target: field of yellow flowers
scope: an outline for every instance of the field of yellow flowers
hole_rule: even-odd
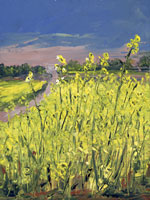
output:
[[[103,67],[100,74],[95,78],[90,77],[86,72],[94,63],[94,56],[91,52],[88,58],[86,58],[85,73],[84,79],[77,73],[74,79],[67,83],[61,76],[55,85],[52,85],[50,96],[44,96],[44,100],[38,105],[27,109],[26,113],[15,117],[6,123],[0,123],[0,196],[7,197],[14,196],[19,199],[27,198],[28,199],[70,199],[80,191],[86,191],[87,198],[95,195],[127,197],[127,196],[148,193],[150,188],[150,84],[150,77],[147,73],[144,78],[140,81],[125,75],[127,74],[125,63],[119,74],[119,80],[115,75],[111,74]],[[129,50],[126,59],[133,53],[138,52],[138,45],[141,39],[137,34],[134,39],[128,44]],[[57,69],[63,73],[66,73],[65,65],[67,61],[59,54],[58,59],[62,65],[56,65]],[[99,58],[104,67],[108,65],[109,53],[105,53]]]
[[[27,100],[31,100],[33,95],[32,93],[33,93],[30,87],[29,88],[29,84],[23,81],[19,80],[11,80],[9,81],[0,81],[0,111],[2,111],[4,109],[9,110],[7,109],[11,109],[16,106],[15,105],[19,103],[20,105],[23,104],[27,103]],[[44,87],[47,83],[46,81],[42,81],[34,80],[33,82],[33,86],[36,93]]]

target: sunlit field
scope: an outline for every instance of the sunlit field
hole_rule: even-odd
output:
[[[14,196],[19,199],[23,198],[54,199],[73,199],[73,195],[85,194],[87,199],[88,197],[109,196],[128,197],[132,195],[147,194],[150,189],[150,85],[150,76],[147,72],[140,82],[128,75],[125,66],[118,73],[118,77],[112,73],[111,74],[104,68],[107,64],[109,57],[109,53],[104,53],[100,61],[104,66],[99,74],[96,78],[90,76],[87,72],[94,62],[94,56],[91,52],[86,62],[84,79],[78,72],[70,81],[66,82],[63,76],[66,72],[65,67],[66,61],[60,54],[57,58],[61,63],[61,65],[55,65],[62,74],[57,82],[51,86],[51,94],[48,96],[44,95],[44,98],[39,105],[35,104],[35,106],[27,109],[26,114],[17,115],[6,123],[0,123],[0,194],[3,196]],[[126,58],[127,60],[132,52],[137,50],[140,37],[136,35],[134,40],[131,41],[131,47],[128,43],[129,53]],[[26,90],[30,85],[25,85]]]
[[[14,80],[10,81],[0,81],[0,108],[1,112],[2,110],[14,107],[17,103],[18,104],[20,105],[25,103],[25,100],[34,98],[33,97],[33,92],[31,89],[31,88],[27,82],[18,80]],[[42,88],[46,83],[46,81],[42,81],[34,80],[33,82],[33,86],[36,93],[37,92],[42,89]]]

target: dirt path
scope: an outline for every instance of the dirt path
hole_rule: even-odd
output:
[[[47,65],[46,67],[45,65],[47,72],[48,73],[52,74],[52,77],[48,83],[48,84],[45,91],[41,94],[38,95],[36,99],[38,104],[40,103],[40,102],[43,98],[43,94],[46,93],[44,94],[49,95],[50,93],[50,88],[51,83],[55,83],[58,77],[58,75],[55,69],[54,70],[54,66],[50,65]],[[24,113],[26,109],[26,107],[24,106],[16,106],[14,110],[9,112],[9,114],[11,118],[16,114]],[[0,121],[7,122],[8,120],[8,113],[3,111],[1,112],[0,113]],[[29,107],[31,107],[35,105],[35,103],[33,99],[29,104]]]

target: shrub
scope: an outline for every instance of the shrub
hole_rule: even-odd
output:
[[[82,66],[79,62],[75,60],[75,61],[71,59],[67,64],[66,67],[67,71],[82,71],[83,70]]]
[[[109,63],[110,69],[115,70],[119,70],[122,66],[123,68],[123,61],[117,58],[114,59],[109,61]]]
[[[150,56],[142,56],[140,59],[138,64],[142,71],[145,71],[150,69]]]

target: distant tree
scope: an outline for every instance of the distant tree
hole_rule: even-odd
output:
[[[142,56],[140,59],[138,64],[141,69],[141,70],[145,71],[143,70],[150,70],[150,56]]]
[[[13,66],[5,66],[4,69],[4,76],[13,76]]]
[[[4,66],[4,64],[0,64],[0,77],[4,77],[11,76],[13,77],[22,75],[26,75],[30,72],[28,71],[33,71],[31,72],[41,74],[46,73],[46,69],[42,66],[39,66],[31,67],[29,64],[25,63],[19,66],[14,65],[12,66]]]
[[[20,67],[22,66],[18,67],[20,66],[15,66],[14,64],[13,69],[14,69],[13,72],[13,76],[19,76],[21,72],[21,71]]]
[[[29,72],[30,70],[31,72],[31,66],[27,63],[23,63],[25,64],[22,64],[20,69],[22,74],[28,74]]]
[[[41,74],[46,73],[46,71],[45,67],[38,65],[39,66],[32,67],[31,70],[34,74],[35,73]]]
[[[123,61],[117,58],[114,59],[109,61],[109,69],[114,70],[119,70],[122,66],[123,68]]]
[[[3,77],[5,73],[4,68],[5,67],[3,63],[1,64],[0,65],[0,77]]]
[[[67,65],[66,68],[68,71],[82,71],[82,67],[80,63],[79,62],[75,60],[76,61],[70,60]]]
[[[133,61],[130,57],[126,62],[126,68],[127,70],[132,69],[133,69],[133,65],[132,64],[134,63],[134,59]]]

